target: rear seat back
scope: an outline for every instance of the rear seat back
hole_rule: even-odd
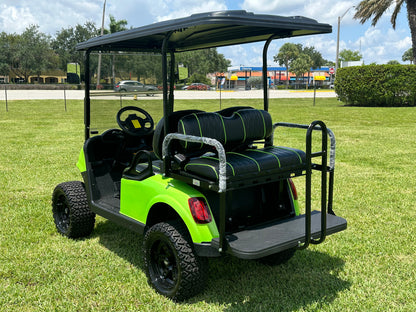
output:
[[[266,139],[272,134],[272,120],[270,115],[267,111],[247,108],[249,109],[241,109],[232,113],[229,117],[216,113],[194,113],[186,116],[180,119],[178,125],[178,132],[187,135],[212,138],[218,140],[224,147],[226,151],[238,149],[246,149],[253,141]],[[191,143],[184,140],[181,144],[187,152],[194,152],[199,150],[202,154],[212,148],[200,143]]]
[[[162,117],[156,126],[154,133],[153,140],[153,150],[155,154],[158,159],[162,159],[162,147],[163,141],[165,137],[164,117]],[[176,132],[178,121],[183,117],[192,113],[201,113],[204,111],[198,110],[183,110],[179,111],[174,111],[169,117],[169,129],[165,132],[169,133]],[[171,148],[174,150],[178,150],[181,146],[175,142],[173,142],[173,146]]]

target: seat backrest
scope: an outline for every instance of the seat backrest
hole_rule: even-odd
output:
[[[162,159],[162,146],[165,135],[164,118],[163,116],[159,121],[155,128],[152,144],[154,153],[158,159]],[[200,113],[204,111],[198,110],[183,110],[179,111],[176,111],[169,115],[169,128],[167,133],[171,133],[176,132],[177,128],[178,121],[183,117],[192,113]],[[172,144],[176,144],[173,141]]]
[[[246,109],[254,109],[253,107],[247,106],[232,106],[215,112],[225,117],[231,117],[233,113],[234,113],[239,110]]]
[[[266,111],[262,110],[247,108],[249,109],[241,109],[234,112],[229,117],[223,116],[218,113],[193,113],[180,119],[178,125],[178,132],[183,134],[204,137],[213,138],[222,143],[226,151],[229,151],[238,148],[245,148],[256,140],[262,140],[268,138],[272,132],[272,122],[270,114]],[[202,153],[210,149],[202,144],[183,141],[181,143],[185,150],[191,152],[198,150]]]

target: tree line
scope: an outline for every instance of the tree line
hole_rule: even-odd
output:
[[[0,35],[0,75],[16,77],[27,82],[30,76],[40,76],[44,72],[58,69],[65,72],[68,63],[74,63],[83,64],[83,54],[75,50],[76,44],[87,40],[100,34],[100,30],[93,22],[87,22],[82,25],[78,24],[74,27],[63,28],[53,37],[39,31],[39,26],[35,25],[28,26],[22,34],[8,34],[3,31]],[[110,77],[113,84],[116,77],[127,79],[132,75],[137,78],[153,76],[157,82],[161,80],[161,63],[149,55],[142,55],[133,57],[111,56],[103,56],[101,72],[101,77]],[[324,65],[333,66],[334,62],[323,59],[322,54],[313,47],[305,47],[301,44],[285,43],[273,58],[276,63],[284,66],[298,77],[302,77],[313,68],[318,68]],[[189,82],[203,79],[207,73],[219,71],[224,72],[231,65],[229,61],[215,49],[204,50],[181,53],[176,56],[176,62],[181,63],[187,68],[190,76]],[[117,20],[110,15],[109,28],[103,30],[105,34],[126,30],[128,24],[126,20]],[[339,61],[354,61],[361,60],[362,56],[360,52],[346,49],[340,52]],[[413,62],[414,58],[413,48],[411,48],[403,54],[402,60]],[[90,63],[92,70],[97,71],[98,61],[94,60]],[[392,65],[398,61],[391,61]]]
[[[39,76],[44,72],[59,70],[66,72],[68,62],[83,65],[83,53],[75,50],[77,44],[99,35],[101,30],[92,22],[87,22],[83,25],[78,24],[74,27],[63,28],[53,37],[41,32],[38,25],[30,25],[21,34],[1,32],[0,37],[0,75],[16,77],[28,83],[29,76]],[[110,77],[113,84],[115,76],[125,80],[132,75],[139,78],[152,76],[157,81],[161,81],[160,60],[149,54],[143,54],[132,57],[120,55],[103,55],[101,65],[101,77]],[[219,71],[226,71],[231,64],[224,56],[215,49],[206,49],[208,50],[195,51],[177,54],[176,63],[181,63],[187,68],[192,81],[192,76],[204,76],[208,73]],[[109,28],[103,30],[105,34],[128,30],[126,20],[117,20],[110,15]],[[91,65],[91,71],[96,71],[98,67],[98,61],[92,58]]]

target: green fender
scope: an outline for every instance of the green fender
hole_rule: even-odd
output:
[[[79,154],[78,160],[76,164],[77,168],[79,169],[81,173],[86,171],[86,164],[84,152],[83,148],[82,148]]]
[[[192,187],[183,182],[170,178],[166,178],[159,174],[157,174],[141,181],[126,179],[121,179],[120,213],[145,224],[150,211],[156,204],[166,204],[176,211],[186,225],[194,243],[210,242],[214,238],[219,236],[218,230],[214,220],[207,224],[197,224],[192,217],[188,203],[188,199],[192,197],[205,197],[204,195]]]

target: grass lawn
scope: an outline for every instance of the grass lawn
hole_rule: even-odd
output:
[[[0,103],[1,152],[0,157],[0,311],[296,311],[416,311],[416,180],[415,175],[416,153],[416,108],[371,108],[343,107],[334,99],[318,99],[314,108],[310,99],[279,99],[270,101],[270,111],[274,121],[307,123],[320,118],[334,131],[337,139],[337,160],[335,174],[334,211],[348,220],[348,230],[329,237],[323,244],[296,253],[287,264],[273,267],[254,261],[245,261],[226,256],[210,260],[209,278],[206,291],[183,303],[178,304],[158,295],[147,285],[141,254],[142,238],[98,216],[93,236],[80,240],[70,240],[59,235],[55,229],[51,211],[51,195],[56,183],[81,179],[75,165],[83,140],[83,101],[68,101],[68,109],[65,113],[62,101],[12,101],[6,114],[4,102]],[[219,109],[218,101],[208,100],[178,101],[178,109],[197,108],[210,111]],[[274,141],[278,144],[300,144],[303,133],[294,133],[294,140],[289,137],[290,132],[277,132]],[[142,99],[138,101],[158,120],[161,114],[160,101]],[[261,106],[261,100],[222,100],[222,106],[237,105]],[[302,178],[296,178],[298,190],[302,195]]]

